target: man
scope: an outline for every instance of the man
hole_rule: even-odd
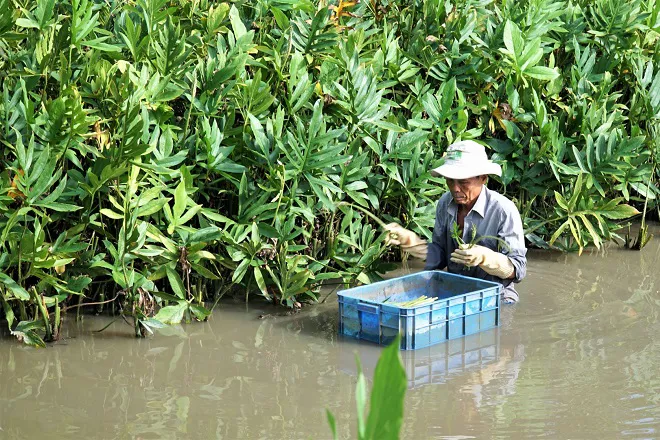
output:
[[[503,285],[502,298],[505,303],[516,303],[519,298],[513,284],[519,282],[526,276],[526,251],[521,217],[514,203],[502,195],[485,187],[488,174],[501,175],[501,167],[488,159],[484,147],[476,142],[468,140],[455,143],[448,147],[443,165],[433,170],[432,175],[445,177],[449,190],[437,203],[435,224],[431,243],[395,223],[388,225],[390,243],[399,246],[413,256],[426,260],[425,270],[446,269],[453,273],[499,282]],[[452,231],[456,222],[465,244],[460,246],[452,236]],[[477,245],[469,246],[476,226],[476,238],[485,237]],[[500,240],[486,237],[496,237]],[[500,239],[507,245],[502,245]]]

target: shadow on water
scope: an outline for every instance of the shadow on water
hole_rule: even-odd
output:
[[[304,310],[295,315],[288,317],[274,317],[265,319],[271,319],[276,326],[281,327],[294,332],[303,334],[326,341],[336,341],[337,337],[338,323],[338,319],[336,305],[331,302],[326,304],[317,306],[311,306],[309,310]]]

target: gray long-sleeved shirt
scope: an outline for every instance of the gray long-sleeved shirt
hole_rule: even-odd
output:
[[[502,297],[517,302],[519,298],[513,284],[519,282],[526,276],[526,249],[524,239],[523,227],[520,215],[514,203],[502,195],[483,186],[482,190],[473,208],[466,216],[464,221],[463,240],[467,242],[471,240],[472,225],[476,225],[477,232],[476,237],[491,236],[499,237],[507,243],[510,249],[498,249],[498,241],[491,239],[485,239],[478,244],[507,255],[515,269],[514,279],[504,280],[487,273],[478,267],[467,268],[462,265],[450,261],[451,253],[459,246],[452,237],[452,226],[457,220],[457,206],[449,192],[445,193],[437,203],[435,224],[431,243],[429,244],[425,270],[447,269],[449,272],[497,282],[503,284]]]

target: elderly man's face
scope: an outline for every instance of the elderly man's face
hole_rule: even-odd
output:
[[[474,204],[481,193],[482,187],[486,181],[486,176],[479,176],[465,179],[454,179],[446,178],[446,182],[456,204],[459,205],[463,205],[471,208]]]

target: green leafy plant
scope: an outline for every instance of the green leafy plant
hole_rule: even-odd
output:
[[[628,237],[628,247],[641,250],[650,238],[645,222],[658,214],[660,79],[656,61],[658,2],[636,0],[481,2],[338,2],[316,4],[307,0],[241,3],[169,2],[161,0],[122,2],[0,0],[0,314],[17,338],[37,346],[56,339],[62,321],[89,309],[125,320],[139,337],[165,324],[204,319],[226,294],[297,308],[317,301],[321,286],[377,282],[399,256],[385,245],[384,223],[395,222],[431,239],[437,200],[446,190],[442,180],[430,175],[450,142],[476,138],[490,146],[490,156],[503,166],[503,175],[488,184],[518,204],[530,246],[578,252],[616,240],[634,219],[643,221],[637,241]]]
[[[587,196],[587,191],[583,184],[582,175],[579,175],[571,196],[568,200],[556,191],[555,194],[557,203],[556,211],[564,221],[548,242],[552,244],[562,233],[565,229],[569,228],[581,254],[587,242],[592,241],[596,247],[600,247],[602,241],[600,234],[607,234],[612,228],[608,221],[628,218],[639,213],[636,209],[628,205],[621,204],[622,198],[617,198],[604,203],[596,204],[592,198]],[[592,221],[596,221],[599,231],[594,226]],[[586,228],[587,234],[582,233]]]
[[[355,395],[357,408],[357,440],[373,440],[377,439],[390,440],[399,439],[400,432],[403,421],[404,399],[407,386],[407,377],[399,354],[400,336],[399,334],[392,343],[385,348],[377,363],[374,374],[372,391],[368,400],[367,397],[367,382],[361,368],[359,358],[355,357],[358,365],[358,376]],[[338,438],[335,418],[330,411],[326,410],[328,422],[334,439]],[[367,400],[369,401],[369,410],[366,414]]]

